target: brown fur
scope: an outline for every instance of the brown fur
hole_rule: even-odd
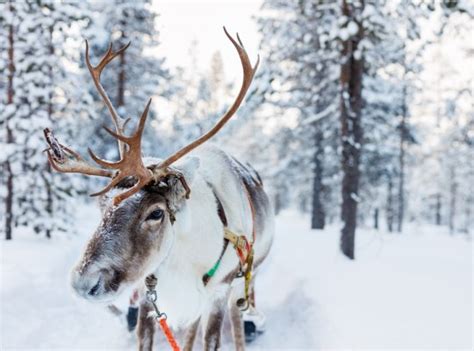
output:
[[[152,192],[144,192],[134,201],[130,201],[117,210],[107,210],[99,227],[89,242],[82,259],[78,266],[77,270],[80,274],[84,274],[90,264],[98,259],[103,255],[116,258],[116,262],[108,274],[109,279],[105,287],[106,291],[116,291],[122,282],[133,282],[143,275],[141,269],[153,250],[158,250],[163,239],[162,233],[166,227],[168,214],[166,210],[158,233],[154,233],[151,229],[140,227],[145,211],[152,206],[157,206],[165,210],[166,206],[163,196]],[[109,238],[104,239],[112,230],[115,234]],[[128,244],[124,245],[125,240]]]
[[[245,351],[245,341],[244,334],[243,323],[241,315],[241,312],[237,306],[234,299],[231,299],[229,303],[230,320],[235,349],[237,351]]]
[[[190,351],[193,349],[194,341],[195,341],[198,330],[200,319],[197,320],[197,321],[192,324],[189,328],[186,333],[184,346],[183,351]]]
[[[226,309],[226,302],[228,294],[224,298],[217,300],[208,312],[207,318],[204,318],[205,323],[203,326],[204,348],[205,351],[212,351],[219,350],[221,342],[222,327]]]
[[[144,301],[140,304],[139,311],[139,316],[137,332],[137,336],[139,343],[139,351],[151,351],[153,348],[153,339],[155,331],[155,320],[147,315],[153,310],[152,306],[148,301]]]
[[[204,350],[208,351],[213,350],[219,350],[220,346],[221,336],[221,332],[224,314],[224,309],[220,309],[210,316],[207,326],[204,337]]]

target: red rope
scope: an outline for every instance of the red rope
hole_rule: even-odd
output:
[[[160,326],[168,341],[173,351],[180,351],[180,349],[168,325],[166,321],[166,318],[161,318],[159,321]]]

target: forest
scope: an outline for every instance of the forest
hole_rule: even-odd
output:
[[[270,279],[278,279],[271,266],[289,270],[282,260],[286,247],[293,247],[294,268],[298,270],[298,252],[305,255],[300,279],[287,278],[296,284],[304,280],[308,296],[297,294],[292,311],[309,299],[313,306],[331,305],[328,320],[348,317],[336,307],[335,296],[317,297],[323,281],[337,290],[351,290],[352,283],[335,282],[324,274],[356,275],[369,291],[371,278],[379,274],[375,266],[404,270],[417,269],[398,265],[407,254],[415,266],[424,261],[422,276],[436,274],[440,256],[447,266],[439,265],[448,278],[452,272],[462,295],[441,325],[424,324],[431,312],[423,312],[418,327],[428,330],[426,339],[410,333],[369,340],[340,324],[329,333],[324,320],[312,320],[311,328],[288,340],[269,330],[255,348],[310,348],[431,347],[469,349],[472,321],[468,315],[472,309],[472,239],[474,224],[474,110],[472,96],[474,69],[474,2],[465,0],[255,0],[258,10],[246,19],[253,25],[226,27],[233,33],[238,32],[245,43],[251,37],[247,51],[252,62],[260,56],[260,64],[240,110],[211,141],[258,171],[276,214],[275,258],[265,269],[263,287],[271,287]],[[0,223],[3,285],[1,305],[5,318],[1,332],[7,349],[27,345],[12,333],[19,317],[13,317],[13,307],[5,307],[24,283],[9,282],[20,255],[24,261],[18,269],[28,271],[35,258],[41,259],[37,247],[54,257],[44,262],[56,265],[53,286],[68,279],[57,267],[80,253],[78,248],[84,243],[100,213],[89,194],[106,185],[98,178],[55,172],[48,162],[43,129],[53,129],[57,138],[82,155],[88,155],[88,148],[108,160],[119,159],[115,141],[102,127],[111,125],[107,109],[93,83],[86,65],[85,39],[89,46],[91,62],[97,63],[110,45],[116,50],[130,42],[130,46],[104,69],[101,81],[119,115],[132,119],[124,131],[131,133],[149,98],[153,98],[141,146],[144,155],[164,158],[209,130],[228,109],[240,86],[241,74],[236,53],[230,60],[222,53],[234,50],[227,42],[206,57],[205,69],[197,63],[203,56],[197,45],[207,37],[196,34],[189,46],[176,43],[187,63],[177,63],[161,49],[164,39],[173,41],[172,35],[161,36],[166,7],[172,2],[157,0],[68,1],[64,0],[0,0]],[[32,338],[47,346],[69,348],[59,337],[50,340],[42,335],[42,326],[36,326]],[[366,247],[381,243],[394,252],[384,261]],[[411,278],[400,277],[392,291],[387,292],[387,299],[411,283]],[[447,320],[455,322],[448,334],[431,339],[438,329],[447,327]],[[79,346],[108,345],[105,340],[92,338]],[[210,2],[218,15],[230,2]],[[321,247],[312,262],[306,244]],[[452,302],[457,294],[442,291],[439,296]],[[362,303],[372,304],[365,290],[359,291]],[[277,319],[267,329],[281,330],[283,322]],[[54,256],[66,245],[69,256]],[[427,284],[420,291],[431,291],[439,286]],[[221,25],[212,29],[225,40]],[[250,6],[248,1],[234,1],[234,6]],[[85,318],[87,309],[80,306],[80,318]],[[61,313],[57,321],[72,322]],[[363,274],[353,267],[367,267]],[[266,303],[272,306],[278,304],[270,298]],[[39,286],[48,285],[46,276]],[[119,343],[110,347],[130,347]]]

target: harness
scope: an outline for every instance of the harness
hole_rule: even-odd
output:
[[[204,274],[202,278],[205,287],[218,269],[229,244],[231,242],[239,259],[239,264],[238,271],[235,278],[245,277],[244,297],[237,300],[237,306],[243,311],[248,309],[250,305],[249,300],[249,290],[252,273],[254,258],[254,251],[253,246],[256,238],[255,217],[255,210],[248,187],[244,180],[244,186],[250,207],[252,219],[252,242],[249,242],[245,235],[239,235],[228,228],[228,220],[222,203],[214,190],[213,191],[217,204],[217,213],[224,227],[224,241],[222,250],[216,262],[209,271]],[[160,311],[156,303],[157,299],[157,293],[155,289],[157,284],[157,278],[153,273],[145,278],[145,284],[147,288],[146,298],[153,306],[156,319],[173,351],[181,351],[166,321],[167,317],[166,313]],[[174,221],[174,216],[172,217],[172,224]]]
[[[214,191],[213,191],[218,207],[218,215],[224,227],[224,241],[223,248],[216,262],[210,270],[203,275],[202,279],[205,286],[215,274],[219,267],[228,246],[229,242],[232,243],[237,255],[239,259],[239,270],[236,276],[237,278],[244,277],[245,279],[245,296],[237,301],[238,307],[245,311],[249,306],[249,289],[252,273],[254,254],[253,245],[255,241],[255,211],[246,182],[244,182],[246,193],[251,211],[252,219],[252,243],[249,242],[245,235],[239,235],[229,229],[226,215],[222,203]]]

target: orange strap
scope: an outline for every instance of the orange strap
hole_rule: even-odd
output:
[[[166,318],[161,318],[160,320],[159,318],[159,323],[162,330],[165,335],[165,336],[173,351],[180,351],[180,349],[166,321]]]

